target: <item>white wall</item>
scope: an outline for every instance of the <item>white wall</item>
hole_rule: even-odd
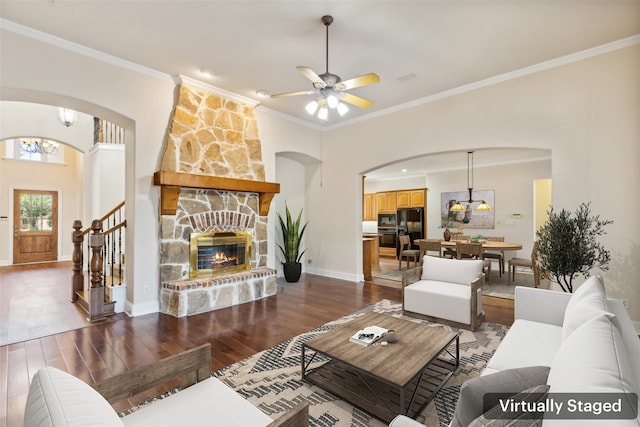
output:
[[[87,196],[91,198],[90,213],[90,218],[94,219],[99,218],[123,201],[125,196],[125,146],[121,144],[104,144],[100,143],[93,146],[89,153],[90,163],[88,166],[88,173],[90,176],[91,190]]]
[[[306,222],[307,213],[304,209],[305,205],[305,165],[301,163],[283,156],[276,156],[276,182],[281,183],[280,192],[274,199],[272,203],[272,208],[281,215],[284,221],[286,221],[285,205],[287,206],[294,222],[302,209],[301,225]],[[278,277],[283,275],[282,267],[283,257],[280,249],[276,247],[275,252],[277,261],[276,265]],[[275,224],[275,228],[276,242],[282,246],[281,229],[276,215]],[[302,261],[302,272],[307,271],[305,266],[306,260],[304,255]],[[301,250],[305,248],[304,235]]]

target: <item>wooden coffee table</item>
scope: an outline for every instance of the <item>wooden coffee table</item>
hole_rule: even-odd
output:
[[[307,342],[302,345],[301,365],[302,377],[340,397],[386,422],[390,422],[398,413],[416,418],[453,374],[459,365],[459,334],[378,313],[371,312]],[[349,341],[350,337],[365,327],[373,325],[396,330],[397,341],[385,347],[377,343],[366,347]],[[315,368],[309,368],[318,353],[327,356],[329,361]],[[447,349],[455,340],[455,356]],[[314,352],[307,358],[306,354],[309,349]],[[442,358],[446,352],[450,356],[446,359]]]

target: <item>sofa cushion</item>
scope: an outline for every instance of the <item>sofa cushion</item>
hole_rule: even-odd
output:
[[[56,427],[75,426],[79,427],[94,426],[123,426],[121,420],[108,402],[93,388],[81,380],[69,374],[52,367],[39,369],[34,376],[29,389],[25,410],[24,421],[24,427]]]
[[[553,325],[530,321],[518,318],[513,324],[490,360],[483,374],[506,369],[540,365],[551,366],[553,359],[561,344],[562,327]]]
[[[573,393],[577,392],[592,393],[606,393],[610,392],[627,393],[639,393],[638,386],[635,381],[633,369],[620,333],[606,314],[602,314],[586,322],[578,328],[563,342],[552,363],[548,381],[550,388],[550,393]],[[581,420],[581,425],[603,425],[603,420]],[[620,420],[610,425],[628,425],[628,421]],[[555,425],[558,420],[548,420],[550,425]]]
[[[422,280],[432,280],[442,282],[446,282],[469,285],[481,276],[483,271],[483,260],[461,260],[442,258],[431,256],[424,256],[423,261]]]
[[[572,296],[567,305],[564,318],[562,335],[563,341],[577,328],[589,320],[599,315],[604,313],[611,318],[615,316],[608,311],[606,296],[603,281],[597,276],[592,276],[580,286]]]
[[[486,393],[504,393],[510,395],[514,395],[524,391],[532,387],[546,384],[549,371],[549,367],[545,366],[531,366],[522,368],[505,370],[488,375],[478,377],[465,381],[461,387],[452,422],[450,427],[466,427],[475,419],[483,414],[483,409],[485,406],[484,397]],[[496,401],[488,404],[489,408],[499,403]]]
[[[471,297],[470,286],[455,283],[427,280],[421,280],[404,288],[404,310],[413,312],[466,324],[470,324],[471,319],[470,308],[470,301]],[[482,305],[481,290],[478,290],[478,313],[482,312]]]
[[[130,427],[190,426],[190,427],[215,425],[222,426],[266,426],[272,422],[271,418],[254,406],[240,395],[216,378],[211,377],[184,389],[179,392],[160,400],[153,402],[122,418],[123,425]]]
[[[531,413],[524,411],[510,412],[507,416],[499,404],[495,406],[471,422],[467,427],[507,427],[511,426],[516,427],[538,427],[542,426],[543,413],[538,417],[532,417]],[[532,387],[513,396],[513,399],[519,402],[540,402],[546,399],[549,388],[547,384],[543,384]]]

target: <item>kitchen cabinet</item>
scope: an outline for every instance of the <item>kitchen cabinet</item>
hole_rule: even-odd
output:
[[[418,189],[416,190],[402,190],[396,192],[397,207],[398,209],[405,208],[416,208],[425,207],[425,189]]]
[[[396,191],[390,192],[384,192],[376,193],[377,209],[377,213],[395,213],[397,208],[396,199]]]
[[[377,221],[377,211],[378,213],[377,204],[377,198],[376,194],[363,194],[363,221]]]

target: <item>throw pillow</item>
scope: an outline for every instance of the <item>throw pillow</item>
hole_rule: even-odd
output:
[[[537,414],[533,416],[531,413],[521,411],[515,412],[505,413],[500,405],[495,406],[471,422],[468,427],[506,427],[510,426],[525,427],[541,427],[544,414]],[[540,402],[545,399],[549,390],[549,385],[539,385],[512,396],[515,401]]]
[[[521,368],[508,369],[494,373],[474,378],[463,383],[454,413],[453,419],[451,423],[451,427],[466,427],[475,419],[483,414],[483,398],[486,393],[505,393],[513,395],[517,394],[532,387],[546,384],[550,368],[545,366],[533,366]],[[486,406],[492,407],[499,403],[497,400],[492,404]]]
[[[575,330],[561,345],[553,359],[547,383],[551,386],[551,393],[600,392],[640,393],[640,389],[636,383],[632,365],[620,332],[605,314],[601,314]]]
[[[586,322],[599,315],[604,313],[610,320],[616,316],[608,311],[604,285],[601,278],[597,276],[592,276],[580,286],[572,296],[567,305],[565,313],[562,331],[562,340],[564,341],[575,330]]]

